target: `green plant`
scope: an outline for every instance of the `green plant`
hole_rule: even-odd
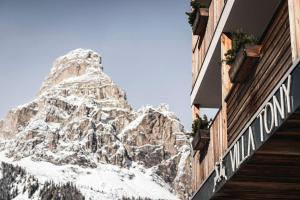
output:
[[[201,8],[205,8],[208,7],[204,5],[199,2],[200,1],[195,0],[193,2],[192,0],[190,4],[192,8],[192,11],[191,12],[187,12],[184,14],[188,15],[188,22],[191,26],[192,27],[196,18],[196,15],[199,9]]]
[[[241,30],[236,30],[238,31],[233,32],[231,36],[232,36],[232,48],[227,51],[224,55],[226,64],[229,65],[233,64],[237,55],[237,54],[241,48],[245,48],[245,45],[248,44],[253,44],[257,42],[257,39],[252,35],[250,35],[246,33]]]
[[[198,117],[193,121],[192,128],[192,133],[191,133],[193,137],[194,137],[199,129],[201,129],[208,130],[210,125],[212,121],[212,119],[208,120],[207,116],[205,115],[202,117],[204,118]]]

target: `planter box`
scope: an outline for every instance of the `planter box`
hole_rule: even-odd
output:
[[[199,35],[201,41],[204,37],[204,36],[206,29],[207,24],[209,15],[209,9],[207,8],[201,8],[197,11],[195,20],[192,28],[193,30],[193,34],[195,35]]]
[[[199,129],[196,134],[192,142],[192,146],[194,150],[202,150],[206,147],[209,142],[210,138],[210,134],[209,130]]]
[[[252,69],[259,59],[261,55],[261,50],[262,46],[260,45],[246,45],[244,49],[240,49],[233,64],[232,64],[230,69],[229,72],[229,76],[232,83],[243,83],[246,79],[247,81],[248,76]]]

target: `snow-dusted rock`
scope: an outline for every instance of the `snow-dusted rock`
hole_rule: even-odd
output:
[[[165,191],[176,194],[180,199],[187,199],[191,193],[191,150],[188,137],[185,132],[184,128],[174,114],[169,111],[167,105],[162,105],[157,108],[146,106],[137,111],[133,110],[127,101],[125,92],[114,83],[109,76],[104,73],[101,63],[101,56],[92,50],[77,49],[64,56],[60,57],[55,61],[50,73],[43,84],[36,99],[29,103],[18,107],[10,111],[4,120],[0,121],[0,150],[4,152],[9,159],[20,162],[25,159],[29,159],[33,162],[49,162],[58,166],[64,166],[73,165],[87,168],[91,170],[99,168],[99,165],[116,166],[131,173],[131,169],[135,167],[134,174],[129,176],[134,179],[136,171],[146,176]],[[135,193],[123,192],[111,199],[118,199],[125,195],[135,196]],[[156,198],[154,195],[143,193],[144,197]],[[113,191],[100,191],[108,194]],[[78,180],[75,184],[81,184]],[[165,194],[167,200],[169,194]]]

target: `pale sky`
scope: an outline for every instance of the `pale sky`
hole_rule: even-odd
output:
[[[136,109],[143,105],[150,104],[155,106],[164,103],[170,104],[170,110],[175,112],[189,131],[191,127],[191,110],[190,103],[191,81],[191,29],[187,21],[185,13],[189,8],[189,0],[183,0],[84,0],[0,0],[0,91],[1,95],[0,118],[4,117],[9,109],[34,99],[44,79],[49,72],[55,58],[77,48],[86,48],[94,50],[102,55],[104,70],[116,83],[126,91],[129,103]]]

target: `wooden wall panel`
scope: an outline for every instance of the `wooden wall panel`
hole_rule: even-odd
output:
[[[253,72],[250,74],[247,82],[242,84],[235,84],[228,95],[227,100],[228,144],[230,145],[242,129],[254,114],[266,98],[273,88],[274,86],[281,78],[292,64],[292,58],[288,11],[288,6],[285,0],[281,7],[275,16],[261,41],[263,46],[262,50],[263,54]]]

